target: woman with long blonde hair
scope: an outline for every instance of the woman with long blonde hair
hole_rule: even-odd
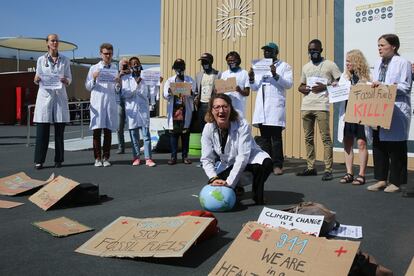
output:
[[[346,168],[347,172],[340,181],[340,183],[351,183],[354,185],[362,185],[366,183],[365,174],[368,158],[367,142],[372,143],[372,136],[370,127],[355,123],[348,123],[344,121],[347,101],[343,101],[340,105],[339,113],[338,134],[338,141],[343,142]],[[363,54],[360,50],[355,49],[350,51],[346,55],[346,64],[345,71],[342,75],[339,81],[339,85],[355,85],[359,83],[365,83],[371,81],[369,66]],[[353,146],[356,138],[359,151],[359,173],[355,178],[353,174],[353,158],[354,160]]]

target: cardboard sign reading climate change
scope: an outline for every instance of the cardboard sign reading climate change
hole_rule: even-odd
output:
[[[60,200],[68,193],[79,184],[79,183],[67,178],[59,176],[54,179],[47,185],[31,196],[29,199],[31,201],[42,209],[46,211],[54,205]]]
[[[329,240],[304,234],[299,231],[293,230],[286,230],[282,228],[273,228],[267,227],[256,222],[248,222],[244,227],[225,254],[214,268],[209,275],[278,275],[291,276],[298,275],[319,276],[348,275],[348,273],[359,247],[359,242],[340,240]]]
[[[203,232],[213,219],[207,218],[188,216],[180,216],[178,217],[148,218],[144,219],[140,219],[129,217],[120,217],[106,227],[77,249],[76,252],[92,255],[106,257],[182,257],[183,255]]]
[[[54,174],[51,175],[48,180],[44,181],[33,179],[28,176],[23,172],[22,172],[6,177],[0,178],[0,195],[14,196],[28,191],[33,189],[44,185],[53,180]]]
[[[345,122],[355,123],[359,123],[363,125],[374,126],[372,127],[380,126],[386,129],[390,129],[397,87],[394,85],[381,85],[373,89],[370,85],[356,85],[351,87],[351,92],[350,90],[348,101],[345,117]]]
[[[234,77],[223,80],[224,79],[219,79],[215,80],[215,88],[217,93],[221,93],[232,92],[236,91],[237,84],[236,82],[236,78]]]
[[[170,84],[170,88],[173,95],[189,96],[191,95],[192,85],[191,83],[185,82],[175,82],[171,83]]]

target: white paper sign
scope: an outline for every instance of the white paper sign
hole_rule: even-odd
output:
[[[141,78],[144,80],[145,84],[145,85],[149,85],[154,86],[159,85],[160,79],[160,72],[158,71],[147,70],[143,70],[142,72],[141,70]]]
[[[306,85],[310,87],[316,86],[318,82],[319,83],[323,83],[322,84],[326,85],[328,84],[328,80],[326,78],[314,77],[308,77],[307,79],[307,83]]]
[[[61,89],[62,87],[61,76],[56,74],[40,74],[40,80],[41,78],[40,85],[43,89]]]
[[[103,68],[102,70],[101,68],[98,78],[98,82],[107,83],[114,83],[118,75],[118,71],[115,69],[109,69]]]
[[[291,213],[264,207],[259,217],[258,222],[263,224],[268,225],[275,227],[282,227],[289,230],[296,229],[308,234],[319,236],[320,230],[322,226],[324,220],[324,216],[308,215],[299,214]]]
[[[342,237],[347,238],[360,239],[363,237],[362,232],[362,228],[361,226],[357,226],[345,225],[341,224],[338,228],[331,231],[328,234],[332,236]]]
[[[252,68],[254,72],[256,75],[265,76],[265,75],[270,76],[272,75],[270,70],[270,66],[273,64],[273,60],[271,59],[256,59],[252,60]]]
[[[344,85],[340,86],[327,86],[328,93],[329,97],[329,101],[330,103],[334,103],[343,101],[348,100],[350,90],[350,86],[348,85]]]

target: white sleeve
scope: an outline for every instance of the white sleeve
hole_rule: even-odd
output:
[[[212,128],[213,128],[211,124],[206,124],[206,125],[203,130],[201,140],[202,155],[201,156],[200,161],[204,170],[206,174],[209,179],[213,177],[217,176],[217,174],[215,170],[215,162],[217,155],[214,151],[213,137],[214,133]]]
[[[88,91],[92,91],[93,87],[94,89],[95,83],[93,77],[93,73],[95,68],[94,67],[93,65],[89,70],[85,83],[85,87]]]
[[[292,69],[290,65],[286,64],[285,63],[285,68],[282,75],[279,75],[279,79],[276,81],[280,86],[286,90],[291,88],[293,84],[293,80]]]
[[[64,70],[64,76],[67,80],[68,81],[68,85],[70,85],[72,81],[72,76],[71,72],[70,63],[69,59],[65,59],[66,63],[65,61]]]
[[[163,97],[168,100],[170,97],[169,93],[168,92],[168,91],[170,87],[170,81],[168,78],[164,85]]]

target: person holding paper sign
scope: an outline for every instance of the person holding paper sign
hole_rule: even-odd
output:
[[[379,127],[373,131],[373,147],[374,177],[378,182],[368,187],[368,191],[378,191],[384,189],[384,192],[392,193],[400,191],[400,184],[407,184],[407,144],[411,115],[411,99],[410,101],[412,80],[411,64],[399,55],[398,51],[400,46],[400,42],[398,36],[394,34],[383,34],[378,40],[378,49],[380,58],[374,66],[373,87],[383,84],[390,85],[397,85],[397,91],[390,129],[386,129]]]
[[[245,106],[246,98],[250,93],[250,86],[248,76],[248,72],[240,68],[241,60],[240,55],[234,51],[230,51],[226,56],[226,61],[229,69],[223,72],[220,79],[226,80],[235,76],[237,85],[236,90],[232,92],[226,92],[225,94],[229,95],[231,98],[235,109],[239,114],[242,119],[245,115]]]
[[[246,120],[241,118],[232,105],[232,100],[230,96],[223,94],[216,94],[210,99],[209,108],[205,118],[207,123],[203,131],[201,140],[202,148],[202,155],[200,160],[203,168],[209,179],[208,184],[215,186],[227,186],[238,191],[243,191],[243,188],[237,186],[241,175],[244,171],[250,171],[253,175],[252,197],[256,204],[260,205],[264,205],[264,184],[271,172],[273,167],[271,157],[257,145],[254,140],[251,133],[251,128]],[[220,159],[218,167],[216,164],[217,159]]]
[[[113,46],[108,43],[103,43],[100,47],[100,51],[102,60],[98,63],[90,67],[85,84],[86,89],[91,91],[90,104],[90,129],[93,130],[93,145],[95,162],[93,166],[100,167],[107,167],[112,165],[109,161],[111,144],[111,132],[117,130],[118,126],[118,116],[116,100],[116,83],[119,83],[119,78],[115,76],[119,73],[116,65],[112,64]],[[103,130],[104,135],[103,144],[103,148],[101,148],[101,135]]]
[[[325,171],[322,178],[323,181],[332,180],[333,148],[330,133],[329,119],[330,115],[329,108],[329,101],[327,93],[327,86],[336,80],[339,80],[341,73],[338,67],[334,62],[327,60],[321,56],[323,50],[321,40],[314,39],[308,43],[308,53],[311,61],[303,66],[301,80],[301,84],[297,90],[304,95],[302,100],[301,111],[304,131],[307,161],[307,168],[301,172],[297,173],[298,176],[308,176],[317,175],[317,171],[314,167],[315,163],[315,157],[314,134],[315,122],[317,122],[319,127],[324,148],[324,155]]]
[[[70,61],[67,57],[60,55],[58,51],[59,39],[57,34],[49,34],[46,39],[48,52],[37,59],[36,73],[34,79],[35,84],[39,85],[33,120],[36,124],[37,131],[36,136],[36,143],[34,160],[36,169],[42,169],[46,158],[49,143],[50,129],[50,124],[54,124],[55,138],[55,158],[54,156],[55,167],[61,167],[64,160],[64,134],[65,124],[70,121],[68,102],[66,87],[71,83],[72,77],[70,67]],[[46,85],[46,79],[49,80]]]
[[[370,127],[354,123],[345,122],[345,114],[347,103],[349,101],[342,101],[339,106],[338,139],[338,141],[344,144],[345,163],[347,172],[340,181],[340,183],[351,183],[354,185],[361,185],[365,184],[365,172],[368,160],[367,142],[372,143],[372,133]],[[340,79],[338,85],[355,85],[358,83],[365,83],[371,81],[369,66],[363,54],[360,50],[351,50],[346,55],[346,65],[345,70]],[[353,174],[353,157],[354,159],[353,149],[354,139],[356,139],[359,151],[359,173],[355,178]]]
[[[269,67],[271,75],[256,75],[252,68],[249,70],[249,80],[251,89],[257,92],[254,114],[253,115],[253,126],[259,127],[261,136],[264,140],[264,150],[272,157],[273,165],[273,173],[277,175],[283,174],[283,165],[284,157],[283,153],[282,132],[286,125],[286,113],[285,109],[286,93],[286,89],[290,89],[293,84],[292,69],[290,65],[285,62],[278,59],[279,48],[276,43],[271,42],[262,47],[265,59],[272,59],[272,65]]]
[[[176,74],[176,75],[169,78],[164,85],[163,97],[168,101],[167,107],[168,127],[170,134],[171,158],[168,162],[169,165],[175,165],[177,162],[178,138],[181,137],[182,147],[182,159],[184,164],[189,164],[193,163],[188,159],[189,143],[189,138],[190,134],[189,129],[192,117],[192,114],[194,106],[193,97],[185,95],[175,95],[170,87],[172,83],[190,83],[192,87],[190,91],[195,91],[195,83],[190,76],[184,74],[185,70],[185,61],[182,59],[176,59],[172,67]]]

